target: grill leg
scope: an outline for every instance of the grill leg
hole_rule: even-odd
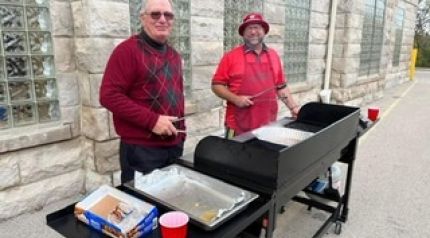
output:
[[[273,233],[275,229],[276,215],[277,217],[276,205],[274,201],[276,199],[272,198],[272,202],[273,201],[270,209],[268,213],[267,220],[266,232],[265,237],[267,238],[271,238],[273,237]]]
[[[356,155],[358,139],[357,138],[351,141],[351,146],[353,146],[352,151],[351,157],[348,159],[347,166],[348,167],[347,174],[345,189],[345,191],[344,195],[342,199],[343,207],[341,215],[341,220],[342,222],[346,222],[348,217],[349,207],[349,200],[351,191],[351,187],[353,171],[354,163]]]
[[[335,210],[332,214],[319,229],[314,235],[313,238],[317,238],[321,237],[325,234],[326,234],[329,228],[334,224],[336,225],[335,228],[335,232],[336,234],[340,234],[341,230],[341,225],[342,225],[340,221],[340,216],[342,205],[340,201],[339,202]]]
[[[325,221],[325,222],[313,236],[313,238],[319,238],[323,236],[323,235],[327,233],[328,229],[330,228],[333,223],[332,216],[330,218]]]

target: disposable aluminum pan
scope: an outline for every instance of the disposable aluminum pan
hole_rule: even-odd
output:
[[[178,210],[187,213],[193,222],[197,225],[206,230],[213,230],[224,222],[232,217],[247,206],[251,202],[256,199],[259,195],[226,183],[198,172],[182,166],[174,164],[159,170],[155,170],[151,173],[146,175],[136,174],[134,184],[131,182],[125,185],[141,194],[173,210]]]
[[[254,130],[253,129],[252,133],[256,137],[261,140],[267,141],[272,143],[290,146],[292,146],[312,136],[315,133],[298,130],[290,128],[265,126]]]

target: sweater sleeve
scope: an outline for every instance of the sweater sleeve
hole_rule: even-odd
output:
[[[136,62],[133,58],[134,55],[132,51],[134,49],[125,44],[120,44],[113,52],[110,57],[105,70],[100,89],[100,104],[112,112],[115,117],[118,117],[144,129],[151,131],[158,119],[159,115],[132,100],[127,94],[128,89],[133,86],[134,79],[136,78]]]

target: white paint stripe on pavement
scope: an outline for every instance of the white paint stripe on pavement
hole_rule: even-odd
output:
[[[416,85],[417,81],[418,80],[414,80],[414,82],[402,93],[400,97],[395,100],[380,116],[379,122],[374,125],[374,127],[370,129],[370,131],[366,133],[360,138],[359,143],[362,142],[364,142],[370,133],[378,126],[380,121],[381,121],[397,106],[401,99],[403,99],[409,92],[412,88],[412,87]]]

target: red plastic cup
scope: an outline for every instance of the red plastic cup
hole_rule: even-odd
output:
[[[369,107],[368,110],[368,116],[369,120],[374,121],[376,121],[378,119],[379,113],[379,108],[375,107]]]
[[[187,234],[187,225],[189,221],[189,219],[188,215],[183,212],[177,211],[171,211],[173,212],[168,212],[160,216],[159,223],[160,223],[162,238],[186,238]]]

